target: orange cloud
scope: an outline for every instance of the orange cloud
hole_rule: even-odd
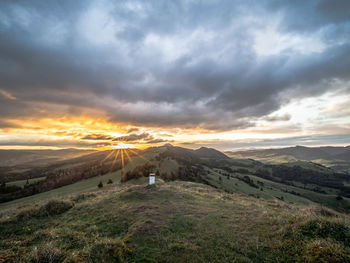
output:
[[[10,93],[7,91],[0,89],[0,95],[1,95],[5,98],[12,100],[16,100],[16,97],[15,97]]]

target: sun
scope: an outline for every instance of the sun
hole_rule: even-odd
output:
[[[131,144],[127,144],[120,142],[116,145],[112,145],[111,147],[115,149],[123,149],[136,148]]]

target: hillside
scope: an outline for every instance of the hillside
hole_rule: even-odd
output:
[[[157,186],[149,187],[144,185],[119,184],[98,190],[77,194],[70,194],[54,201],[40,201],[27,205],[17,205],[0,210],[0,262],[350,262],[350,232],[348,216],[316,206],[304,206],[290,205],[278,200],[266,200],[239,194],[230,194],[203,184],[177,181],[165,183],[158,181]]]
[[[250,158],[273,164],[280,163],[285,163],[299,161],[310,161],[327,166],[340,171],[350,171],[350,146],[344,147],[332,147],[328,146],[322,147],[312,147],[297,146],[293,147],[272,149],[250,150],[244,151],[235,151],[237,152],[229,151],[224,153],[233,158]]]
[[[31,175],[42,176],[34,179],[13,181],[7,182],[5,187],[0,186],[0,199],[3,203],[0,207],[5,207],[20,203],[29,203],[35,200],[41,200],[69,193],[76,193],[95,189],[100,180],[105,186],[110,178],[114,183],[145,180],[150,172],[156,172],[158,177],[165,181],[181,180],[202,183],[224,190],[229,193],[239,193],[269,200],[282,200],[287,203],[310,205],[317,203],[337,210],[341,212],[350,212],[350,182],[347,175],[313,163],[295,162],[284,165],[268,165],[249,159],[232,159],[214,149],[202,148],[198,150],[194,150],[168,145],[160,147],[155,147],[144,150],[131,150],[125,151],[123,159],[118,151],[111,151],[94,153],[43,168],[20,174],[22,176]]]

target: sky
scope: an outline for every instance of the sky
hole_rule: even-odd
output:
[[[205,146],[225,150],[277,147],[297,145],[315,146],[322,145],[350,145],[350,0],[214,0],[132,1],[79,0],[42,1],[28,0],[1,0],[0,5],[0,148],[80,148],[137,147],[141,148],[169,143],[190,148]]]

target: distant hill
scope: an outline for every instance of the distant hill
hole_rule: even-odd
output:
[[[304,161],[310,161],[321,164],[334,169],[342,171],[346,171],[350,170],[350,146],[344,147],[312,147],[296,146],[292,147],[273,149],[250,150],[244,151],[240,151],[232,152],[234,151],[224,152],[229,156],[235,158],[250,158],[258,160],[269,163],[285,163],[297,161],[299,160]]]
[[[53,150],[0,150],[0,167],[17,166],[41,166],[51,164],[56,162],[70,159],[74,158],[91,153],[96,152],[92,150],[83,150],[68,148],[69,149]]]
[[[208,158],[225,159],[229,159],[229,157],[223,153],[219,151],[212,148],[202,147],[196,150],[194,150],[194,151],[196,155],[202,158]]]

